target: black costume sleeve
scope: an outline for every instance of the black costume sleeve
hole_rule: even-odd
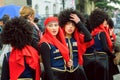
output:
[[[47,76],[45,77],[48,77],[48,80],[56,80],[52,70],[51,71],[50,58],[50,49],[47,43],[46,44],[45,42],[41,44],[39,51],[41,55],[42,60],[45,72],[46,72]]]
[[[9,66],[7,58],[7,56],[4,56],[2,67],[1,78],[1,80],[9,80]]]
[[[80,22],[78,22],[77,27],[78,25],[78,30],[83,32],[84,36],[85,34],[84,41],[87,42],[89,41],[92,40],[92,37],[90,33],[86,27],[84,26],[85,25]]]
[[[33,34],[32,35],[33,39],[31,44],[33,48],[34,47],[37,51],[38,49],[38,45],[40,38],[40,37],[36,28],[35,27],[34,25],[33,28]]]
[[[106,36],[104,32],[101,32],[100,35],[100,39],[103,45],[103,48],[106,53],[111,57],[109,58],[113,58],[111,59],[115,58],[115,55],[113,53],[112,54],[108,46],[107,39],[106,41]]]

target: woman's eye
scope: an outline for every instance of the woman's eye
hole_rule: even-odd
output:
[[[58,24],[55,24],[55,26],[58,26]]]
[[[52,25],[49,25],[49,27],[52,27]]]

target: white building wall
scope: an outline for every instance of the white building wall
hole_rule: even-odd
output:
[[[15,4],[15,5],[22,6],[27,5],[26,0],[4,0],[4,5]]]
[[[67,8],[71,8],[76,9],[75,4],[75,0],[65,0],[65,10]]]
[[[35,10],[36,9],[35,6],[38,5],[38,10],[35,11],[42,17],[53,16],[54,14],[58,14],[62,8],[62,2],[61,1],[63,0],[32,0],[32,6]],[[46,8],[48,5],[48,13],[47,14],[49,15],[46,15]],[[54,4],[56,7],[55,9],[53,6]]]

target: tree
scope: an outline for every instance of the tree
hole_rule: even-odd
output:
[[[104,0],[99,0],[101,1],[96,1],[95,4],[95,6],[106,11],[107,11],[110,16],[113,16],[113,12],[119,8],[116,8],[112,6],[111,6],[107,4],[112,2],[116,4],[120,4],[120,0],[112,0],[108,1]]]
[[[108,3],[112,2],[118,4],[120,4],[120,0],[108,0],[110,1],[106,0],[76,0],[77,4],[76,5],[76,9],[81,11],[81,12],[85,14],[89,14],[91,11],[97,7],[102,9],[106,11],[113,12],[111,11],[118,9],[112,6],[108,5]]]
[[[110,10],[117,9],[112,6],[106,5],[111,2],[118,4],[116,3],[120,4],[120,1],[116,0],[112,0],[108,1],[104,0],[99,0],[101,1],[95,1],[95,6],[100,8],[104,10]]]

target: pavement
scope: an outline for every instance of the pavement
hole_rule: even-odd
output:
[[[118,74],[114,76],[114,80],[120,80],[120,74]]]
[[[113,76],[114,80],[120,80],[120,73],[118,74],[117,74]],[[118,65],[118,68],[120,72],[120,65]]]

